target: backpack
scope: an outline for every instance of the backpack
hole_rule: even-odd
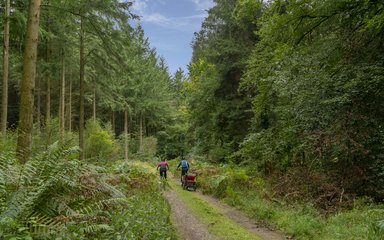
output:
[[[181,163],[182,170],[183,169],[188,169],[188,164],[186,160],[182,160]]]

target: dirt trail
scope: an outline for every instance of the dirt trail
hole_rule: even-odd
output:
[[[172,211],[171,217],[173,222],[176,226],[180,234],[181,239],[186,240],[212,240],[221,239],[209,233],[208,228],[192,215],[183,202],[178,198],[177,193],[171,189],[164,193],[164,195],[170,204]],[[195,193],[204,200],[212,205],[216,206],[221,209],[226,216],[239,224],[249,231],[254,233],[264,240],[282,240],[286,239],[282,233],[272,231],[267,228],[259,226],[252,220],[247,217],[242,213],[232,207],[222,203],[216,199],[197,192]]]
[[[172,211],[171,215],[172,221],[176,226],[179,232],[181,239],[186,240],[217,240],[217,237],[209,233],[207,228],[204,224],[200,223],[197,218],[190,214],[190,211],[186,207],[182,201],[178,198],[176,193],[172,190],[167,190],[164,195],[170,204]]]

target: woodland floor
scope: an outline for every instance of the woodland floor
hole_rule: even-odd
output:
[[[200,240],[223,239],[209,233],[207,226],[200,222],[198,218],[191,213],[191,212],[179,197],[177,192],[172,189],[168,189],[164,194],[170,205],[172,211],[171,215],[172,221],[175,225],[179,233],[180,238],[183,240]],[[200,198],[213,206],[215,206],[223,211],[224,215],[248,231],[257,235],[260,239],[267,240],[279,240],[288,239],[281,233],[269,229],[256,223],[244,215],[244,214],[230,206],[225,204],[214,198],[200,193],[196,190],[195,194]]]

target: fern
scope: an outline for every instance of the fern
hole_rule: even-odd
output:
[[[44,152],[40,153],[24,165],[18,165],[13,157],[3,155],[0,164],[0,192],[1,196],[0,221],[0,239],[10,236],[24,239],[24,238],[53,239],[59,236],[66,239],[91,239],[102,235],[110,237],[120,235],[122,230],[126,228],[127,219],[138,206],[143,203],[140,199],[133,201],[127,198],[125,186],[129,186],[130,178],[143,180],[146,174],[138,169],[130,169],[126,174],[111,174],[104,168],[73,160],[73,156],[78,153],[78,148],[70,148],[54,143]],[[122,234],[133,234],[129,228]],[[152,198],[147,200],[147,204],[152,204]],[[127,221],[135,222],[136,217]],[[145,214],[139,214],[143,218]],[[121,186],[124,190],[119,189]]]
[[[2,197],[2,208],[0,214],[0,219],[13,219],[21,224],[22,223],[26,226],[47,226],[47,222],[53,223],[51,215],[56,213],[57,204],[45,204],[47,199],[57,191],[58,187],[67,185],[72,187],[77,184],[67,176],[79,174],[79,164],[74,161],[65,161],[65,156],[78,150],[73,148],[65,149],[56,145],[48,149],[48,151],[41,154],[27,162],[25,165],[20,166],[9,163],[13,161],[1,161],[6,164],[1,165],[2,176],[0,186],[4,193],[8,185],[16,184],[18,187],[12,191],[7,193],[7,197]],[[14,168],[12,166],[17,166],[19,174],[15,174],[12,178],[6,174],[6,170]],[[32,217],[33,215],[41,217],[36,218]],[[56,224],[48,224],[52,227]],[[40,208],[37,206],[44,206],[44,208]],[[41,212],[35,212],[43,209]]]

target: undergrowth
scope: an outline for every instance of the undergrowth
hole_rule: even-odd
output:
[[[366,199],[356,199],[353,209],[341,209],[330,214],[326,215],[314,205],[305,201],[301,202],[291,202],[276,195],[271,186],[265,179],[245,169],[228,165],[219,166],[202,163],[196,163],[193,167],[199,174],[198,178],[199,188],[205,193],[210,194],[222,199],[229,204],[243,211],[249,216],[259,222],[268,225],[273,228],[282,230],[287,234],[297,239],[325,239],[330,240],[335,239],[367,239],[376,240],[384,238],[384,206],[376,204]]]
[[[76,160],[78,155],[78,149],[62,146],[56,143],[45,151],[38,154],[24,165],[20,165],[14,158],[12,152],[1,152],[0,160],[0,239],[127,239],[176,239],[176,235],[169,218],[170,208],[158,190],[155,175],[142,168],[122,162],[110,162],[108,166],[96,165]]]

